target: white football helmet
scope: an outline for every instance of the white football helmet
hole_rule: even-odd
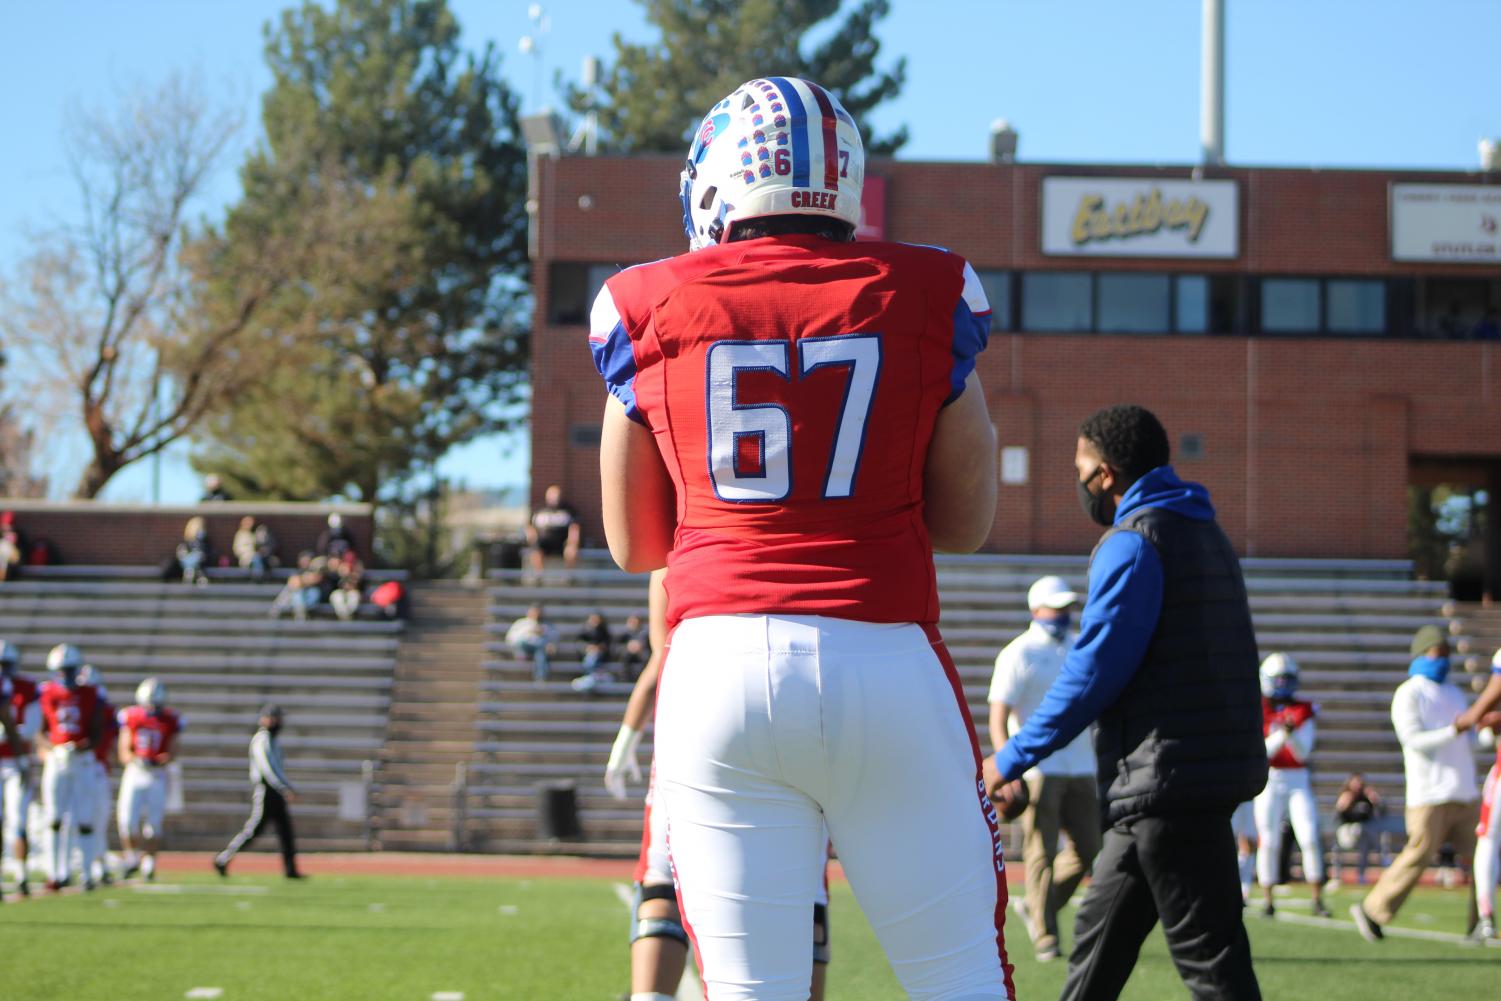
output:
[[[136,689],[135,698],[137,705],[150,709],[158,709],[166,705],[167,699],[166,687],[155,677],[149,677],[141,682]]]
[[[680,180],[685,230],[693,251],[726,241],[735,223],[769,215],[801,214],[831,217],[858,226],[865,165],[862,139],[853,119],[830,93],[812,81],[781,76],[747,81],[710,110],[694,136]]]
[[[20,660],[20,652],[16,645],[7,640],[0,640],[0,667],[8,672],[16,667]]]
[[[73,644],[63,643],[53,647],[47,658],[47,669],[52,672],[77,671],[83,666],[83,657],[80,649]]]
[[[1271,654],[1260,665],[1260,684],[1262,693],[1267,699],[1291,700],[1299,685],[1299,667],[1295,660],[1286,654],[1280,652]]]

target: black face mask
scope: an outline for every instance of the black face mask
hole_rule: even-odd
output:
[[[1110,527],[1113,522],[1113,512],[1107,513],[1107,506],[1110,502],[1109,498],[1103,490],[1098,494],[1091,493],[1088,485],[1102,473],[1105,467],[1101,464],[1089,477],[1077,483],[1079,501],[1084,512],[1097,524],[1103,527]]]

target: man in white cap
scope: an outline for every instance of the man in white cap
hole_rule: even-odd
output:
[[[1022,816],[1026,886],[1024,902],[1013,897],[1013,906],[1022,915],[1039,961],[1047,961],[1060,956],[1057,914],[1089,871],[1100,846],[1101,819],[1097,799],[1096,760],[1088,729],[1025,774],[1031,804]],[[1056,679],[1074,642],[1071,608],[1079,598],[1060,577],[1046,575],[1029,588],[1028,603],[1033,621],[1026,630],[999,653],[989,694],[990,709],[989,728],[993,747],[998,751],[1026,721]],[[1072,847],[1059,853],[1059,831],[1066,832]]]

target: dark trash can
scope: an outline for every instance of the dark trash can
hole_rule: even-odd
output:
[[[534,787],[535,791],[537,816],[537,834],[539,838],[551,840],[579,840],[582,835],[578,814],[576,791],[574,783],[565,781],[538,782]]]

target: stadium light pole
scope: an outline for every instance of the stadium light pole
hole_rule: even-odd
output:
[[[1201,72],[1201,163],[1205,166],[1223,166],[1225,162],[1224,149],[1224,0],[1203,0],[1202,9]]]

